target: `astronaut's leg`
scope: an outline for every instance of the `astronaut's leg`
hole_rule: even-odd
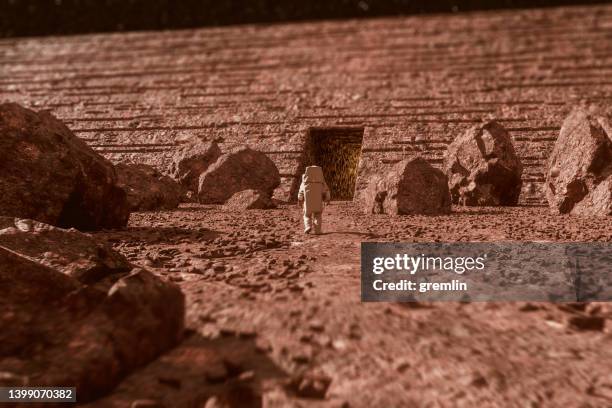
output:
[[[308,234],[311,232],[312,228],[312,219],[311,214],[304,212],[304,231],[307,235]]]
[[[321,234],[322,230],[322,212],[317,212],[312,214],[312,217],[314,226],[314,230],[315,234]]]

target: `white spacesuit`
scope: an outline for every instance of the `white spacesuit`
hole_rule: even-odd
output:
[[[330,192],[324,178],[322,168],[318,166],[307,166],[305,172],[302,177],[302,182],[299,189],[298,196],[299,205],[303,206],[304,218],[304,229],[305,233],[310,233],[314,226],[314,234],[321,234],[322,221],[323,203],[330,201]]]

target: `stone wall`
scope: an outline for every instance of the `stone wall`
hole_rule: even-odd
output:
[[[357,189],[362,189],[371,171],[379,171],[413,153],[421,154],[438,167],[447,144],[459,133],[483,119],[494,118],[509,130],[524,165],[522,204],[543,204],[544,166],[564,117],[576,102],[610,104],[612,97],[612,5],[512,11],[273,25],[258,25],[161,32],[146,32],[0,40],[0,100],[14,101],[36,109],[50,109],[88,143],[111,160],[143,162],[165,170],[174,149],[193,134],[206,140],[219,139],[221,150],[244,144],[263,150],[278,164],[283,181],[277,197],[288,197],[300,170],[309,127],[353,126],[365,128]]]

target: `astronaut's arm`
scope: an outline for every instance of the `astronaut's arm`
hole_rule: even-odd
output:
[[[331,196],[329,188],[327,184],[325,182],[323,185],[323,200],[328,203],[330,202],[331,198]]]
[[[304,200],[304,184],[301,184],[298,193],[298,198],[297,196],[298,201],[298,205],[301,206]]]

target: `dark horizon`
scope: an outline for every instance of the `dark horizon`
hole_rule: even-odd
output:
[[[297,21],[376,17],[502,9],[533,8],[606,3],[610,1],[594,0],[583,1],[575,0],[469,0],[465,1],[449,0],[412,1],[408,0],[317,0],[298,3],[274,0],[242,0],[214,1],[183,0],[179,1],[164,0],[0,0],[0,37],[21,37],[123,31],[176,29],[258,23],[273,23]]]

